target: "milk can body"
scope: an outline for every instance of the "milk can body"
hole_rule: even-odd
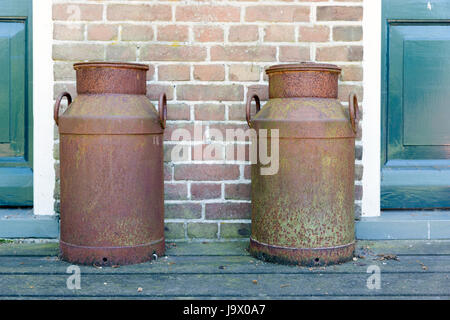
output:
[[[269,102],[259,111],[259,97],[250,95],[247,105],[247,118],[250,126],[256,130],[259,144],[261,137],[261,129],[267,130],[268,146],[272,146],[272,139],[275,139],[274,129],[278,131],[279,159],[278,170],[275,174],[261,174],[263,165],[259,162],[252,164],[252,220],[250,246],[250,251],[254,256],[269,261],[307,265],[323,265],[347,261],[353,257],[355,239],[354,232],[354,146],[358,123],[358,111],[356,95],[350,94],[348,113],[338,100],[338,77],[341,69],[333,65],[302,63],[303,64],[274,66],[266,70],[269,77]],[[252,99],[256,99],[258,112],[254,118],[250,118],[250,106]]]
[[[60,246],[62,259],[73,263],[105,265],[121,265],[143,262],[163,254],[165,249],[164,236],[163,135],[165,125],[166,109],[165,95],[161,95],[158,113],[146,96],[146,73],[149,66],[138,64],[112,63],[99,62],[74,64],[77,78],[77,96],[73,102],[69,93],[60,94],[55,105],[55,120],[59,127],[61,204],[60,209]],[[69,106],[65,112],[59,115],[59,106],[63,96],[69,99]]]

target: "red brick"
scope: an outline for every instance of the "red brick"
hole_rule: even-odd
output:
[[[167,223],[167,221],[164,225],[164,231],[165,239],[168,240],[181,239],[185,239],[185,236],[184,223]]]
[[[133,21],[170,21],[172,18],[172,13],[171,6],[167,5],[159,5],[133,4],[127,3],[125,4],[108,4],[107,11],[107,19],[113,21],[124,21],[128,20]]]
[[[125,41],[149,41],[153,40],[154,36],[153,26],[143,25],[128,25],[124,24],[126,25],[122,25],[121,39]]]
[[[153,80],[155,73],[155,69],[154,65],[147,65],[149,66],[149,70],[148,70],[146,75],[147,81],[149,81]]]
[[[167,45],[146,45],[142,47],[141,52],[141,60],[152,61],[203,61],[206,57],[206,48],[197,46],[177,45],[179,46]]]
[[[182,200],[187,199],[187,185],[184,183],[165,183],[164,186],[164,199],[167,200]]]
[[[211,60],[214,61],[275,61],[276,55],[276,48],[269,46],[261,46],[215,46],[211,48]]]
[[[306,26],[300,26],[299,29],[299,41],[310,42],[324,42],[329,41],[329,36],[330,32],[329,27],[325,26],[317,25],[312,27]]]
[[[212,181],[231,180],[235,180],[239,178],[239,165],[217,164],[181,164],[175,166],[174,176],[175,180],[182,180],[205,181]]]
[[[52,11],[53,20],[72,21],[89,21],[102,20],[103,16],[103,5],[99,4],[62,4],[53,4]]]
[[[244,178],[247,179],[251,179],[251,167],[250,165],[246,165],[245,167],[244,165]]]
[[[180,42],[188,41],[189,36],[188,31],[189,31],[187,26],[173,25],[167,25],[165,26],[158,26],[157,29],[157,40],[160,41],[182,41]]]
[[[229,120],[234,120],[245,121],[246,117],[245,105],[243,104],[237,104],[233,105],[230,105],[229,107],[228,116]],[[253,114],[255,114],[254,109],[252,113]]]
[[[222,28],[217,26],[211,26],[207,25],[209,26],[194,26],[193,32],[195,41],[200,42],[223,42],[224,38],[224,32]]]
[[[253,86],[249,86],[248,89],[247,96],[250,96],[254,94],[257,94],[260,99],[260,100],[265,101],[269,99],[268,92],[269,90],[267,85],[251,85]]]
[[[194,78],[195,80],[206,81],[223,81],[225,78],[225,73],[224,66],[222,65],[198,65],[194,66]]]
[[[57,81],[75,81],[75,71],[73,68],[73,64],[71,63],[55,63],[53,66],[54,80]]]
[[[225,120],[225,106],[222,104],[198,104],[194,106],[195,116],[195,120],[210,121],[220,121]]]
[[[235,105],[230,105],[229,108],[228,114],[229,120],[236,120],[245,121],[246,119],[246,112],[245,108],[246,108],[245,104],[239,104]],[[252,103],[251,109],[251,113],[253,116],[256,112],[256,107],[255,103]]]
[[[190,120],[190,109],[189,105],[182,103],[178,103],[180,104],[168,104],[167,111],[167,119],[170,120]]]
[[[163,173],[164,179],[165,181],[172,180],[172,166],[169,164],[164,163]]]
[[[239,101],[243,99],[244,95],[244,90],[243,86],[237,85],[178,85],[177,88],[177,99],[180,100],[203,101]]]
[[[341,75],[341,80],[344,81],[362,81],[363,79],[363,69],[361,66],[355,65],[346,65],[344,66],[339,66],[342,68]]]
[[[362,40],[363,32],[362,27],[360,26],[337,26],[333,28],[333,40],[338,41],[358,41]]]
[[[361,21],[363,16],[363,8],[359,6],[317,6],[317,21]]]
[[[166,219],[197,219],[201,218],[201,214],[202,208],[201,204],[195,203],[165,203],[165,210],[164,215]]]
[[[162,65],[158,66],[158,79],[164,81],[186,81],[190,80],[190,66],[188,65]]]
[[[226,223],[222,222],[221,224],[220,222],[220,238],[226,239],[230,239],[249,238],[251,234],[251,224],[249,223]]]
[[[362,200],[363,193],[363,189],[361,185],[355,185],[355,200]]]
[[[355,180],[359,181],[362,180],[363,176],[363,166],[358,164],[356,164],[355,167]]]
[[[251,64],[253,65],[234,64],[236,65],[231,65],[229,69],[229,76],[231,81],[259,81],[260,77],[261,69],[261,67]]]
[[[270,25],[265,28],[265,32],[264,41],[269,42],[290,42],[295,41],[295,30],[294,26],[286,26]]]
[[[229,41],[234,42],[244,42],[257,41],[259,37],[259,31],[257,26],[253,25],[239,25],[237,26],[231,26],[229,30]]]
[[[54,23],[53,28],[53,39],[58,40],[75,40],[77,41],[84,40],[84,33],[85,25],[81,24],[68,24],[70,25]]]
[[[198,223],[188,223],[187,226],[187,234],[188,238],[193,239],[217,239],[218,235],[218,225],[215,223],[208,223],[200,222]]]
[[[226,184],[225,187],[225,199],[242,200],[250,200],[251,196],[251,184],[247,183],[248,184],[243,184],[237,183],[239,184]]]
[[[89,24],[87,30],[87,36],[88,40],[97,40],[101,41],[102,40],[106,41],[117,40],[118,36],[118,26],[113,25],[99,24]]]
[[[363,57],[363,46],[334,46],[332,47],[320,47],[316,49],[316,59],[319,61],[362,61]]]
[[[289,46],[282,46],[279,50],[279,60],[282,62],[293,62],[310,61],[310,51],[309,47]]]
[[[137,56],[137,46],[135,45],[119,45],[111,44],[113,45],[108,45],[106,48],[106,60],[123,61],[135,61]]]
[[[231,203],[207,203],[205,206],[205,215],[206,219],[249,219],[251,216],[251,203],[239,203],[233,202]]]
[[[191,194],[191,199],[194,200],[213,199],[220,198],[221,196],[221,184],[201,183],[192,183],[190,188]]]
[[[97,60],[104,60],[104,46],[99,44],[78,43],[76,44],[53,44],[53,60],[72,61]]]
[[[209,22],[240,22],[240,7],[225,6],[205,5],[180,5],[176,7],[176,20],[179,21]]]
[[[310,17],[310,10],[309,6],[286,6],[282,5],[272,6],[259,5],[255,6],[250,6],[246,8],[245,17],[245,21],[252,22],[258,21],[269,22],[305,22],[309,21]]]
[[[350,93],[356,93],[358,98],[359,104],[363,99],[363,89],[362,85],[354,85],[340,84],[339,86],[338,99],[342,101],[347,102]]]
[[[152,84],[147,85],[147,97],[151,100],[158,101],[161,93],[165,93],[168,101],[173,99],[173,86],[169,85],[164,85],[152,83]]]

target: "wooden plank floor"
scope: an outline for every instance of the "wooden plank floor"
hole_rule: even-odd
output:
[[[197,243],[177,243],[168,245],[167,256],[161,257],[155,262],[115,268],[87,266],[81,266],[81,290],[71,290],[66,287],[68,263],[61,261],[57,258],[58,244],[0,244],[0,299],[95,299],[134,298],[147,299],[381,299],[450,299],[450,241],[359,241],[357,252],[358,259],[345,264],[326,267],[311,268],[264,263],[249,256],[246,250],[249,242]],[[379,266],[381,273],[381,289],[367,289],[367,279],[372,275],[366,272],[370,265]]]

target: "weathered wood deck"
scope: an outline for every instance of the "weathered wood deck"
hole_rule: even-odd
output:
[[[354,261],[341,265],[325,267],[311,268],[264,263],[249,256],[246,250],[248,242],[204,243],[186,243],[168,244],[167,257],[161,257],[155,262],[116,268],[81,266],[81,290],[69,290],[65,284],[69,275],[66,271],[69,264],[57,259],[58,247],[56,243],[44,244],[0,244],[0,299],[68,299],[98,298],[103,299],[122,298],[167,299],[349,299],[404,299],[421,298],[450,299],[450,241],[379,241],[375,242],[361,241],[358,245],[357,254],[363,256]],[[366,285],[369,275],[366,268],[371,265],[378,265],[381,271],[381,289],[368,289]]]

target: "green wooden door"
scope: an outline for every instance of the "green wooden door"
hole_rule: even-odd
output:
[[[0,206],[31,206],[33,202],[32,140],[32,105],[31,92],[32,88],[31,41],[32,37],[31,28],[31,0],[0,0],[0,129]]]
[[[382,155],[381,208],[450,208],[450,0],[383,0],[383,70]]]

